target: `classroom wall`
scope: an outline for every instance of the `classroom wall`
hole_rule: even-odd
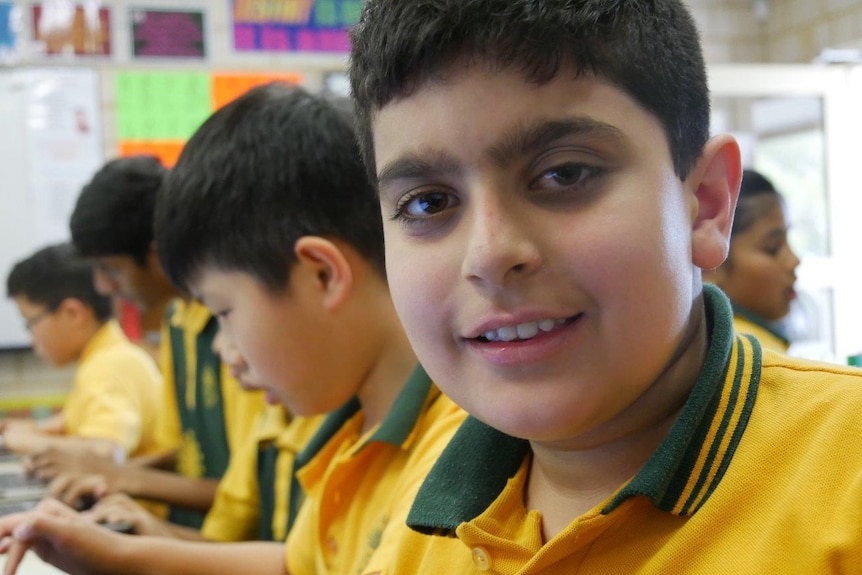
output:
[[[237,54],[232,51],[229,0],[208,1],[204,0],[113,0],[102,3],[112,9],[114,39],[112,59],[83,64],[61,60],[36,60],[24,58],[16,65],[88,65],[99,70],[101,81],[104,149],[107,157],[114,157],[117,149],[116,102],[114,82],[117,73],[127,70],[171,70],[175,69],[225,71],[297,71],[303,74],[306,86],[319,90],[326,72],[343,69],[346,63],[345,56],[292,57],[281,54],[253,53]],[[705,57],[708,63],[775,62],[809,63],[825,48],[862,48],[862,0],[686,0],[702,32]],[[133,6],[160,8],[197,8],[206,10],[209,57],[205,62],[140,62],[131,60],[128,30],[128,9]],[[71,377],[72,369],[56,370],[45,365],[26,351],[0,352],[0,402],[30,394],[51,395],[64,390]],[[16,1],[25,10],[25,25],[30,2]]]

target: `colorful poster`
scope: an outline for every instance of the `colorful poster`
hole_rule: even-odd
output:
[[[349,48],[347,29],[358,21],[363,4],[363,0],[231,0],[234,44],[235,51],[312,52],[347,52]]]
[[[8,59],[15,55],[17,40],[17,32],[20,22],[20,9],[16,8],[12,2],[0,2],[0,60]]]
[[[132,46],[132,55],[137,58],[179,58],[202,59],[206,56],[204,13],[200,11],[186,10],[180,11],[139,9],[135,8],[130,11]]]
[[[49,55],[106,56],[111,55],[111,30],[109,9],[101,7],[95,2],[88,2],[81,4],[75,4],[66,0],[53,0],[33,5],[32,10],[33,32],[33,46],[35,52]]]
[[[294,73],[218,73],[213,76],[212,97],[213,110],[217,110],[254,87],[263,84],[276,81],[294,84],[302,84],[302,75]]]

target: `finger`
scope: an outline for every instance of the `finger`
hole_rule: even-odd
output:
[[[29,545],[18,538],[17,533],[26,534],[26,529],[21,527],[29,524],[25,522],[15,528],[15,536],[9,538],[10,542],[6,552],[6,560],[4,570],[4,575],[12,575],[16,573],[17,569],[29,547]]]

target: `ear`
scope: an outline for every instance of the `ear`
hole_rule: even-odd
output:
[[[57,310],[62,316],[77,321],[85,317],[90,308],[79,299],[72,297],[68,297],[62,300]]]
[[[353,271],[345,253],[336,244],[329,240],[318,236],[303,236],[294,244],[294,251],[303,272],[309,275],[316,289],[320,290],[323,298],[323,305],[330,310],[334,310],[341,306],[350,294],[353,284]],[[292,274],[301,271],[297,268]]]
[[[729,135],[720,135],[712,138],[706,143],[703,153],[695,165],[686,183],[693,192],[697,205],[697,209],[692,230],[692,260],[695,265],[706,270],[718,268],[728,255],[731,228],[740,186],[742,171],[739,147],[735,139]]]

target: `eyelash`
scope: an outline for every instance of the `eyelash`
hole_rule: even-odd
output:
[[[419,189],[407,193],[399,200],[390,219],[406,225],[416,225],[431,220],[455,206],[450,204],[454,201],[456,207],[459,203],[455,195],[450,191],[427,189]],[[605,170],[599,167],[577,162],[563,162],[544,171],[529,182],[529,189],[543,191],[549,196],[558,197],[563,192],[588,185],[593,181],[604,175]],[[422,217],[416,217],[408,214],[407,209],[410,204],[423,197],[429,197],[433,195],[438,195],[446,199],[447,204],[438,212]],[[556,188],[541,190],[540,184],[543,178],[549,179],[567,170],[577,170],[577,176],[574,182],[559,184]]]

